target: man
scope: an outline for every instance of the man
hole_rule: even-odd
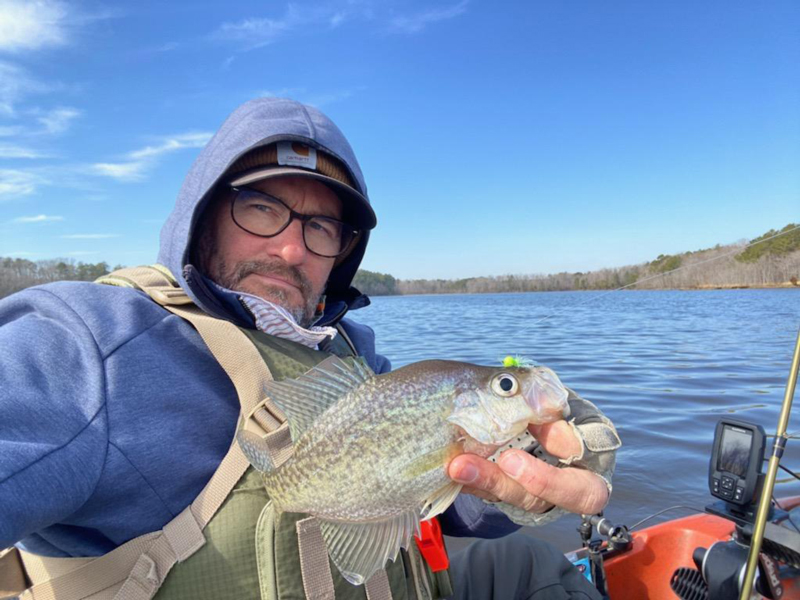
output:
[[[0,548],[17,544],[28,563],[42,557],[97,557],[164,528],[166,538],[226,459],[240,411],[236,380],[197,325],[152,301],[162,297],[148,290],[64,281],[27,290],[0,301]],[[276,379],[295,377],[332,354],[360,354],[377,374],[389,370],[389,362],[375,352],[373,331],[343,318],[348,311],[365,306],[369,301],[350,286],[376,222],[355,155],[339,129],[319,111],[288,100],[262,99],[244,104],[232,114],[198,157],[185,181],[174,210],[162,230],[159,260],[175,279],[174,292],[188,296],[201,313],[240,329],[236,333]],[[259,590],[274,585],[281,597],[310,594],[302,564],[304,550],[289,518],[270,529],[264,525],[268,499],[252,469],[224,494],[224,503],[210,518],[197,547],[178,549],[172,541],[170,566],[150,565],[136,585],[152,584],[161,597],[259,597]],[[474,456],[461,455],[449,466],[449,474],[475,495],[508,502],[550,520],[565,510],[592,514],[606,505],[617,438],[612,426],[590,405],[573,398],[584,422],[541,427],[535,433],[546,449],[563,460],[564,468],[554,468],[517,450],[505,454],[499,466]],[[498,511],[472,496],[462,495],[441,519],[445,534],[497,538],[518,529]],[[411,593],[401,561],[388,568],[387,586],[395,598]],[[364,596],[335,573],[326,579],[337,597]],[[432,596],[449,594],[446,583],[436,584],[425,569],[413,570]],[[263,536],[274,543],[274,565],[265,566],[260,551]],[[102,592],[114,597],[116,581]],[[46,571],[64,570],[45,560]],[[100,578],[96,568],[87,578]]]

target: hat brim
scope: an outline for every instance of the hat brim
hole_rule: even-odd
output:
[[[237,187],[272,178],[290,176],[316,180],[326,185],[334,191],[343,203],[343,220],[362,230],[372,230],[377,224],[377,218],[367,199],[352,187],[338,180],[316,172],[298,168],[278,166],[269,167],[256,168],[238,175],[235,179],[230,181],[229,185]]]

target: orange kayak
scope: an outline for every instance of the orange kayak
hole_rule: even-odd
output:
[[[670,587],[670,579],[679,567],[696,568],[692,556],[697,547],[709,548],[714,542],[730,540],[735,527],[733,522],[716,516],[704,514],[675,519],[631,533],[632,543],[628,549],[605,559],[604,563],[610,600],[655,600],[672,599],[677,597]],[[784,592],[781,600],[800,599],[800,579],[782,579]],[[792,497],[778,502],[781,508],[788,511],[800,504],[800,497]]]

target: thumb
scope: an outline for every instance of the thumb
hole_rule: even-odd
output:
[[[552,423],[537,425],[530,425],[528,428],[529,432],[535,437],[547,452],[559,458],[564,459],[580,456],[583,450],[582,442],[577,436],[570,425],[565,420],[560,420]]]

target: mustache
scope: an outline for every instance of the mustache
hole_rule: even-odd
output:
[[[234,278],[237,283],[241,281],[246,277],[252,274],[257,274],[269,276],[274,275],[289,282],[299,288],[305,297],[311,294],[312,286],[310,282],[300,270],[279,260],[267,261],[248,261],[237,264],[234,274]]]

